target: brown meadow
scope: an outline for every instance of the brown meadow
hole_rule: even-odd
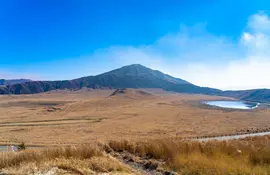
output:
[[[33,150],[29,149],[18,153],[1,153],[0,164],[2,171],[12,174],[94,174],[98,173],[121,174],[164,174],[173,173],[195,175],[252,174],[270,174],[269,165],[270,161],[269,136],[249,138],[240,140],[200,142],[189,140],[192,138],[206,136],[228,135],[238,133],[267,131],[270,127],[269,108],[259,108],[255,110],[235,110],[210,107],[200,102],[205,100],[228,99],[224,97],[173,93],[157,89],[128,89],[123,92],[111,95],[115,90],[98,90],[84,89],[79,91],[55,91],[41,94],[0,96],[0,143],[4,145],[24,143],[28,146],[41,146],[45,148]]]
[[[250,111],[223,109],[209,107],[200,103],[201,100],[229,99],[224,97],[209,96],[203,95],[194,95],[170,93],[159,89],[145,89],[141,90],[135,89],[129,89],[124,93],[114,95],[110,97],[114,90],[98,90],[84,89],[79,91],[58,91],[39,94],[23,95],[0,96],[0,144],[11,144],[24,142],[29,145],[46,145],[81,144],[99,141],[103,141],[125,139],[132,139],[136,140],[147,139],[159,139],[166,138],[207,136],[232,134],[245,132],[262,131],[266,130],[270,128],[270,109],[258,109]]]
[[[238,140],[224,141],[217,141],[201,142],[186,140],[174,140],[170,139],[137,141],[137,142],[125,140],[119,141],[110,141],[106,143],[102,143],[97,144],[50,148],[37,150],[28,150],[15,153],[1,153],[0,166],[5,172],[9,172],[17,174],[30,173],[35,173],[39,170],[47,171],[53,168],[57,168],[58,174],[69,172],[71,174],[92,174],[106,172],[127,174],[143,174],[146,172],[156,172],[153,174],[163,174],[167,172],[174,172],[179,174],[202,175],[224,175],[231,174],[248,175],[252,174],[261,175],[266,175],[270,173],[270,136],[256,137]],[[130,166],[130,162],[135,162],[139,168]],[[138,170],[141,165],[143,172]]]

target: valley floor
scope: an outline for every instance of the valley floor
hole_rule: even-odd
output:
[[[266,108],[246,111],[242,110],[221,109],[207,106],[200,103],[203,100],[227,99],[229,98],[213,96],[180,94],[167,92],[157,89],[130,89],[111,95],[115,90],[98,90],[85,89],[78,91],[57,91],[39,94],[27,95],[22,95],[0,96],[0,144],[4,145],[24,142],[28,145],[53,145],[78,144],[126,139],[138,140],[145,139],[180,138],[210,136],[263,131],[269,130],[270,126],[270,110]]]
[[[220,175],[230,174],[235,175],[249,174],[263,175],[270,174],[270,136],[256,137],[237,140],[201,142],[192,141],[186,138],[204,137],[248,133],[263,131],[269,131],[270,125],[270,108],[260,108],[253,110],[236,110],[211,107],[200,102],[206,100],[222,100],[230,98],[212,96],[171,93],[158,89],[95,90],[83,89],[79,91],[55,91],[46,93],[30,95],[22,95],[0,96],[0,145],[17,144],[23,142],[28,146],[42,146],[42,148],[17,152],[0,152],[0,173],[44,175],[55,174],[77,174],[81,175],[96,174],[157,174]]]

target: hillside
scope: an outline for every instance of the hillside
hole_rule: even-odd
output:
[[[134,89],[117,89],[110,95],[108,96],[111,98],[119,98],[117,97],[124,98],[132,99],[136,100],[135,99],[139,100],[150,99],[158,98],[159,96],[156,95],[151,93],[144,90]]]
[[[232,97],[243,100],[250,101],[254,101],[263,103],[266,102],[270,102],[270,89],[251,89],[253,90],[248,90],[230,91],[224,91],[220,93],[216,94],[218,95]]]
[[[246,100],[262,102],[270,102],[270,89],[260,89],[237,91],[222,91],[217,89],[197,86],[186,81],[182,79],[173,77],[156,70],[153,70],[144,66],[137,64],[133,64],[98,75],[94,76],[89,76],[76,79],[72,80],[54,81],[28,81],[23,79],[19,80],[1,81],[3,85],[0,88],[0,94],[31,94],[45,92],[53,90],[62,89],[78,90],[85,87],[95,89],[130,88],[160,88],[164,90],[182,93],[191,93],[212,95],[216,95],[232,97],[243,100]]]
[[[269,160],[269,150],[270,136],[250,138],[239,140],[232,140],[227,142],[221,141],[200,142],[187,140],[160,139],[156,140],[151,139],[138,141],[119,140],[112,140],[105,143],[101,143],[67,146],[60,146],[35,150],[31,149],[15,153],[6,152],[0,153],[0,174],[58,175],[84,175],[88,174],[111,175],[192,175],[226,175],[230,174],[245,175],[266,175],[270,171]]]
[[[123,88],[163,88],[167,86],[169,85],[167,84],[190,84],[190,83],[184,80],[167,75],[155,70],[150,69],[141,65],[135,64],[133,65],[125,66],[121,68],[105,73],[95,76],[93,76],[85,77],[73,80],[76,84],[80,84],[80,87],[98,88],[100,87]]]

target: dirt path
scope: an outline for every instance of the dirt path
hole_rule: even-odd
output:
[[[118,155],[114,155],[116,159],[117,159],[121,162],[126,165],[131,169],[133,173],[143,175],[161,175],[164,173],[158,172],[155,170],[147,169],[144,165],[137,162],[135,162],[120,154]]]
[[[49,120],[37,121],[33,121],[15,122],[2,122],[0,123],[0,127],[6,127],[23,126],[45,126],[62,125],[72,124],[85,123],[93,123],[98,122],[102,119],[62,119],[60,120]]]
[[[177,173],[173,172],[169,172],[163,169],[162,166],[163,162],[158,160],[143,158],[138,157],[131,154],[125,151],[120,153],[113,151],[112,150],[109,154],[114,158],[118,160],[129,167],[132,171],[133,173],[143,175],[177,175]]]

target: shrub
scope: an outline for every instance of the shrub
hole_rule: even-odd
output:
[[[23,142],[17,146],[18,151],[21,151],[26,149],[26,146],[24,142]]]

